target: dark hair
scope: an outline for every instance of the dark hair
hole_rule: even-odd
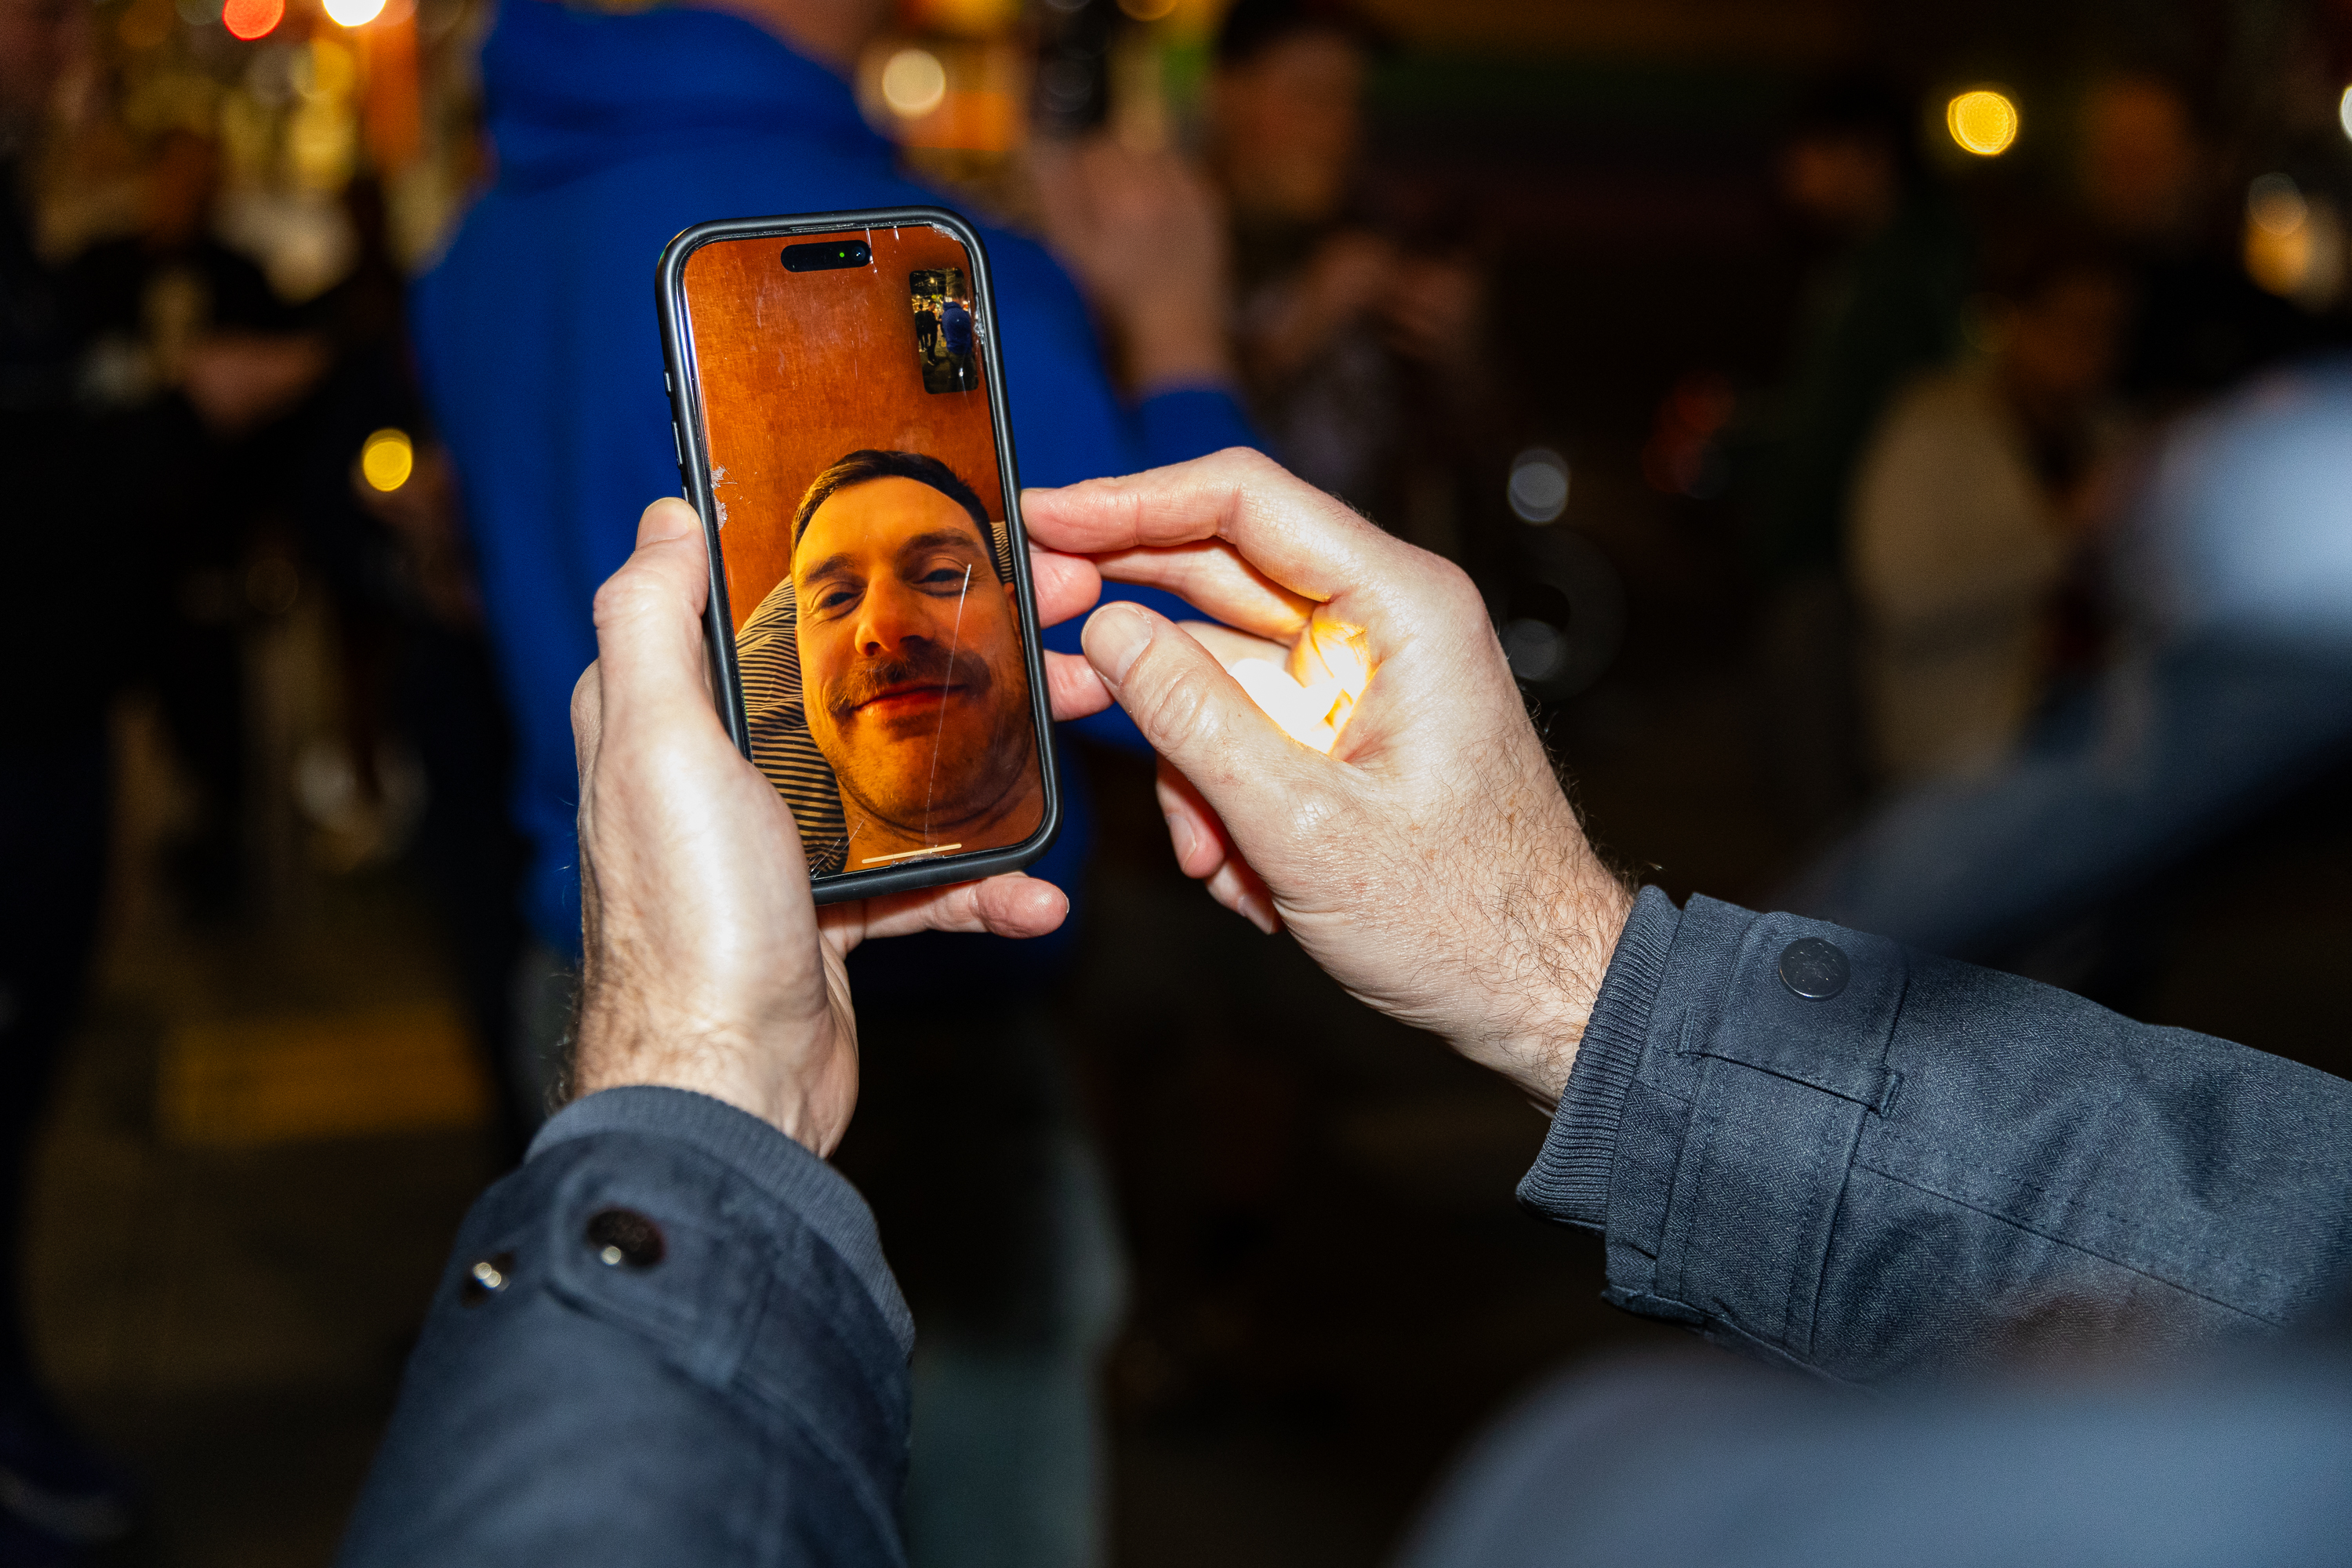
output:
[[[961,506],[971,519],[981,540],[989,549],[1001,578],[1009,576],[1009,563],[1001,555],[988,510],[975,491],[945,463],[926,455],[893,450],[860,449],[842,457],[814,478],[793,515],[791,537],[795,551],[814,512],[831,497],[841,490],[885,478],[904,478],[929,486]]]
[[[2128,282],[2129,269],[2108,241],[2071,216],[2025,212],[1998,226],[1982,249],[1978,270],[1979,280],[1986,290],[2017,307],[2032,307],[2059,286],[2079,279],[2095,278],[2121,284]]]
[[[1221,68],[1241,67],[1269,49],[1299,35],[1320,32],[1339,37],[1377,57],[1393,51],[1393,39],[1374,20],[1346,0],[1235,0],[1220,23],[1213,47],[1214,60]]]
[[[1781,128],[1782,143],[1839,142],[1877,145],[1890,156],[1900,178],[1910,179],[1919,173],[1917,95],[1890,80],[1872,75],[1843,74],[1818,79],[1803,90],[1785,112]]]
[[[1843,74],[1818,79],[1808,85],[1788,108],[1782,131],[1790,137],[1874,136],[1895,139],[1910,133],[1915,115],[1912,96],[1879,76]]]

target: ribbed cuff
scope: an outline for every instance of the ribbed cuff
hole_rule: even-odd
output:
[[[694,1091],[657,1086],[631,1086],[601,1090],[572,1103],[551,1119],[533,1140],[527,1159],[556,1144],[607,1131],[680,1139],[729,1166],[793,1213],[840,1258],[866,1287],[904,1352],[911,1352],[915,1332],[910,1314],[883,1254],[877,1225],[862,1196],[842,1174],[772,1124],[722,1100]]]
[[[1622,1111],[1646,1043],[1651,1016],[1682,915],[1666,894],[1654,887],[1643,889],[1619,940],[1542,1149],[1516,1192],[1520,1204],[1548,1218],[1596,1230],[1605,1230],[1611,1178]]]
[[[1164,387],[1141,400],[1138,412],[1146,460],[1155,467],[1197,458],[1231,447],[1263,447],[1263,441],[1248,421],[1230,387],[1204,384]]]

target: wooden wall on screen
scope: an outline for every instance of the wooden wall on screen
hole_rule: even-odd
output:
[[[927,393],[918,361],[908,278],[913,271],[953,267],[972,277],[964,246],[927,226],[711,243],[695,251],[684,268],[688,310],[721,523],[721,552],[732,616],[738,630],[790,568],[790,518],[814,476],[850,451],[867,447],[923,452],[950,464],[1001,521],[1004,503],[984,391]],[[791,273],[780,264],[782,246],[844,238],[867,239],[874,262],[863,268]]]

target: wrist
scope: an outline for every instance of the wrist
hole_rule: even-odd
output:
[[[1512,943],[1524,955],[1523,973],[1539,979],[1533,993],[1486,1040],[1483,1052],[1468,1053],[1502,1074],[1548,1111],[1563,1094],[1618,943],[1631,916],[1634,895],[1587,852],[1562,889],[1546,901]]]
[[[569,1098],[578,1099],[609,1089],[654,1086],[691,1091],[721,1101],[765,1121],[823,1159],[838,1144],[846,1118],[827,1118],[821,1110],[822,1096],[794,1079],[782,1066],[790,1053],[741,1037],[738,1031],[680,1024],[666,1026],[649,1018],[631,1024],[601,1009],[583,1008],[574,1048]]]
[[[1136,388],[1142,395],[1182,386],[1232,384],[1237,378],[1232,348],[1223,327],[1222,312],[1198,307],[1192,310],[1137,312],[1122,324],[1129,374]]]

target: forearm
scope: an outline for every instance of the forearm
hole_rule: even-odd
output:
[[[2062,993],[1822,924],[1696,900],[1683,915],[1653,889],[1626,929],[1542,1157],[1522,1188],[1523,1200],[1553,1217],[1605,1232],[1612,1300],[1774,1356],[1864,1381],[1962,1363],[1998,1352],[2025,1326],[2058,1312],[2127,1329],[2143,1347],[2265,1331],[2313,1311],[2352,1258],[2352,1084],[2218,1039],[2138,1025]],[[1810,937],[1840,949],[1848,974],[1832,994],[1801,996],[1780,976],[1789,947]]]
[[[908,1426],[906,1356],[912,1331],[862,1203],[841,1177],[771,1126],[703,1096],[642,1087],[589,1097],[551,1121],[525,1165],[486,1194],[467,1219],[405,1376],[399,1405],[343,1547],[344,1563],[898,1563],[897,1513]]]
[[[1223,386],[1234,384],[1238,376],[1218,300],[1211,299],[1186,309],[1167,310],[1158,301],[1129,312],[1125,326],[1127,357],[1133,383],[1147,397],[1159,390],[1208,385]]]

